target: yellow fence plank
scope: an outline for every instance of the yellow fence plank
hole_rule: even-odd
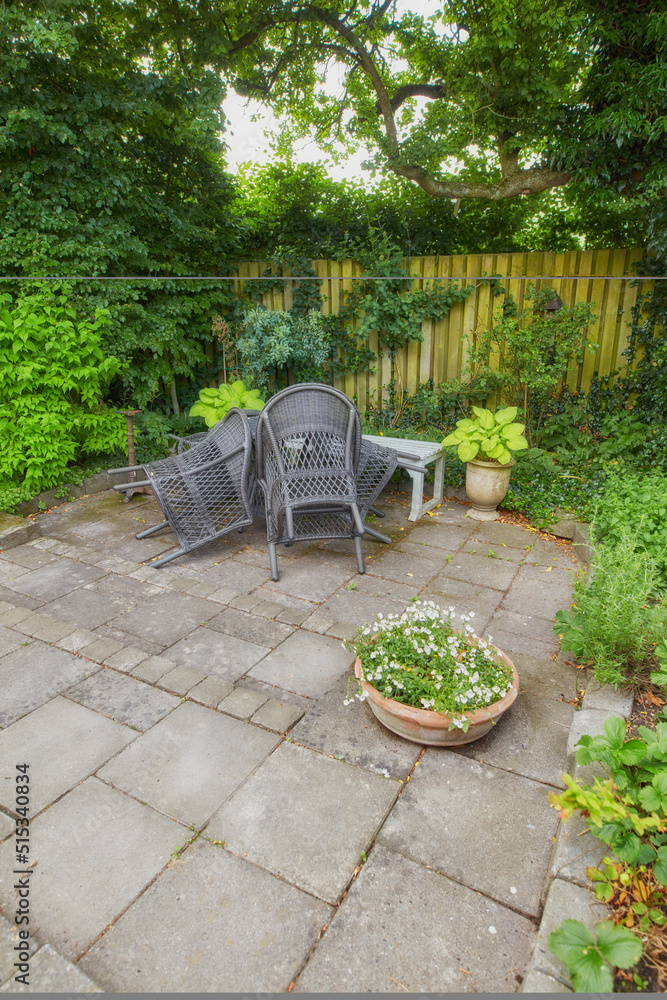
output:
[[[600,250],[498,254],[482,254],[411,258],[408,263],[413,288],[430,288],[434,277],[451,277],[455,282],[473,288],[469,299],[455,304],[448,315],[441,320],[424,322],[422,326],[423,341],[411,343],[397,354],[401,383],[413,394],[419,385],[432,379],[436,387],[444,380],[460,377],[466,365],[470,342],[493,323],[503,299],[493,296],[490,286],[479,279],[483,275],[500,275],[504,290],[512,296],[520,311],[531,304],[526,294],[529,281],[541,288],[552,288],[569,308],[579,302],[591,302],[598,320],[589,328],[589,338],[600,346],[595,354],[586,353],[582,363],[571,367],[566,380],[571,390],[588,389],[594,373],[604,376],[626,366],[623,352],[627,345],[632,307],[648,281],[632,286],[633,266],[642,256],[641,247],[627,250]],[[341,261],[313,260],[313,269],[322,282],[323,314],[338,314],[345,291],[350,289],[354,278],[361,275],[361,267],[352,260]],[[337,383],[351,398],[356,394],[360,408],[364,410],[370,401],[380,405],[391,375],[389,352],[385,349],[378,358],[376,370],[347,374]],[[268,309],[291,308],[294,284],[277,284],[261,298]],[[238,265],[237,293],[248,292],[249,284],[243,278],[263,275],[265,262],[249,262]],[[378,344],[376,332],[370,336],[369,347],[377,354]]]

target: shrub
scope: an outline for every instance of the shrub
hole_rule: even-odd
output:
[[[103,404],[101,394],[122,366],[115,357],[105,357],[101,349],[102,331],[108,319],[102,309],[92,319],[78,316],[65,286],[60,294],[36,294],[14,299],[8,294],[0,294],[0,435],[3,445],[0,455],[0,476],[11,484],[23,485],[33,493],[65,481],[68,464],[86,453],[95,454],[112,452],[122,446],[125,434],[125,421]]]
[[[649,474],[628,474],[609,478],[594,510],[597,538],[608,547],[614,547],[624,537],[632,537],[636,551],[651,556],[657,571],[656,587],[667,588],[667,473],[656,472]]]
[[[661,578],[656,560],[645,551],[637,551],[634,536],[623,530],[615,544],[595,545],[592,561],[593,580],[587,588],[582,577],[575,586],[572,611],[559,611],[556,615],[554,633],[561,635],[563,648],[572,650],[579,660],[592,660],[596,679],[617,686],[632,679],[633,674],[647,663],[656,644],[664,637],[667,626],[667,592],[658,598],[654,596]]]

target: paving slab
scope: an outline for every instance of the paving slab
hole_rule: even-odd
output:
[[[117,670],[128,672],[132,669],[149,658],[149,654],[142,650],[131,646],[125,646],[105,659],[104,664]]]
[[[499,544],[504,543],[508,546],[516,548],[531,548],[539,538],[533,528],[524,528],[520,526],[493,522],[474,522],[471,537],[492,544]]]
[[[318,549],[314,549],[297,562],[282,570],[280,580],[276,582],[270,580],[264,584],[264,589],[273,592],[283,592],[293,597],[314,601],[324,601],[356,575],[356,564],[351,556],[338,556]],[[281,552],[278,556],[280,566]]]
[[[340,641],[327,636],[300,630],[293,634],[249,671],[249,676],[311,698],[318,698],[328,690],[341,674],[347,671],[354,656],[343,647]]]
[[[436,576],[440,568],[439,564],[430,559],[408,554],[393,549],[385,552],[373,560],[367,570],[368,575],[377,576],[409,585],[413,585],[416,593]]]
[[[382,775],[403,780],[408,776],[422,751],[422,746],[400,738],[379,723],[366,703],[362,703],[354,696],[359,688],[354,675],[346,674],[308,712],[291,733],[292,739],[296,742]],[[351,697],[353,702],[345,704]]]
[[[11,812],[15,809],[14,784],[17,763],[25,762],[30,765],[30,802],[31,818],[97,769],[135,738],[136,734],[121,725],[59,695],[21,719],[0,733],[0,775],[4,780],[0,781],[0,805]]]
[[[82,629],[92,630],[105,623],[127,609],[129,601],[111,597],[92,589],[88,589],[84,587],[61,597],[44,605],[40,610],[58,620],[68,622]]]
[[[539,916],[542,887],[547,873],[558,818],[550,807],[545,786],[529,779],[443,750],[428,749],[378,837],[378,842],[415,860],[433,867],[456,880],[530,916]]]
[[[106,572],[95,567],[64,558],[60,558],[56,561],[29,571],[8,584],[10,588],[31,597],[45,601],[51,601],[96,580],[105,575]]]
[[[537,659],[545,660],[556,656],[559,648],[558,641],[544,642],[534,638],[527,637],[515,632],[508,632],[498,628],[491,619],[486,626],[486,630],[493,638],[493,642],[511,656],[515,653],[522,653]]]
[[[452,553],[458,550],[469,538],[474,525],[468,524],[446,525],[430,520],[430,523],[420,523],[410,531],[408,537],[411,543],[425,543],[430,547],[434,547],[444,552]]]
[[[161,593],[163,588],[154,584],[140,581],[124,575],[120,576],[112,571],[86,589],[88,589],[125,602],[125,607],[143,602],[148,598],[156,594]],[[114,546],[114,553],[117,551]]]
[[[588,867],[598,867],[604,857],[613,854],[610,847],[592,836],[585,819],[577,811],[569,819],[561,821],[557,834],[549,872],[551,878],[557,877],[589,889],[590,882],[586,874]]]
[[[31,883],[31,911],[39,916],[38,942],[51,943],[64,957],[75,960],[163,868],[173,851],[187,839],[188,833],[182,826],[105,784],[91,776],[31,822],[31,839],[39,877]],[[0,905],[11,908],[14,901],[14,852],[11,840],[0,845]]]
[[[516,564],[523,564],[527,556],[527,552],[523,549],[512,548],[503,542],[488,543],[474,538],[472,538],[461,547],[461,552],[475,555],[479,555],[485,558],[493,559],[503,562],[508,562]]]
[[[274,748],[277,741],[275,735],[188,701],[180,705],[177,709],[138,739],[99,772],[99,776],[171,816],[199,829],[234,790]]]
[[[3,840],[14,832],[15,826],[14,820],[13,820],[3,812],[0,812],[0,840]]]
[[[236,687],[218,706],[220,711],[239,719],[245,720],[249,720],[254,714],[268,699],[266,695],[250,688]]]
[[[29,574],[29,569],[5,558],[4,552],[0,559],[0,582],[5,585],[10,587],[12,581],[18,581],[23,576]]]
[[[563,920],[568,919],[580,920],[589,929],[594,930],[597,923],[608,916],[608,908],[598,902],[589,890],[557,878],[551,884],[547,897],[530,968],[550,976],[568,986],[570,982],[565,964],[550,951],[548,944],[549,935],[559,927]]]
[[[20,606],[15,606],[14,604],[3,599],[2,601],[3,609],[0,613],[0,624],[7,626],[13,626],[32,616],[32,610],[28,608]],[[19,595],[10,594],[12,601]]]
[[[366,575],[356,577],[352,590],[357,594],[366,594],[377,597],[386,597],[392,600],[405,605],[414,597],[415,591],[414,583],[408,579],[406,583],[387,579],[382,577]]]
[[[481,555],[458,552],[442,573],[441,577],[457,580],[484,587],[504,591],[509,587],[519,570],[518,565]]]
[[[541,696],[553,700],[571,702],[576,698],[578,689],[585,686],[588,672],[579,670],[553,657],[539,658],[513,651],[510,656],[519,674],[521,690],[528,694]]]
[[[402,786],[397,782],[329,758],[294,744],[283,743],[215,815],[206,829],[206,838],[223,841],[228,849],[330,903],[337,902],[351,878],[363,852],[367,850]]]
[[[533,546],[526,556],[526,564],[537,564],[558,567],[578,571],[580,567],[574,547],[571,543],[548,541],[536,537]]]
[[[111,669],[104,669],[76,685],[67,692],[67,697],[94,711],[142,732],[150,728],[180,704],[180,699],[159,690],[130,676],[126,676]]]
[[[57,648],[36,640],[0,658],[0,689],[2,696],[0,703],[0,726],[7,726],[99,669],[95,664]]]
[[[266,583],[270,576],[267,553],[266,569],[262,569],[238,562],[231,558],[227,558],[218,565],[213,565],[201,572],[201,582],[212,585],[217,589],[224,586],[231,588],[240,593],[247,593]]]
[[[331,907],[253,865],[199,839],[129,908],[82,960],[79,966],[111,993],[185,993],[257,995],[266,996],[286,990],[317,941],[320,930],[330,919]]]
[[[221,701],[229,695],[234,688],[232,683],[214,676],[207,676],[199,683],[192,688],[188,693],[188,697],[193,700],[205,705],[210,708],[217,708]]]
[[[543,643],[551,645],[558,644],[553,631],[553,620],[541,618],[531,613],[527,610],[522,613],[504,610],[497,610],[494,614],[490,628],[508,634],[522,636],[535,639]]]
[[[572,574],[567,570],[555,568],[549,572],[547,567],[534,565],[523,565],[519,570],[502,603],[502,609],[522,613],[528,608],[533,615],[552,620],[558,610],[569,609],[574,582]]]
[[[294,632],[294,627],[286,623],[270,620],[256,612],[250,613],[229,607],[208,622],[207,627],[254,643],[264,647],[273,648]],[[280,605],[276,605],[278,612],[283,610]],[[266,602],[259,602],[258,609]]]
[[[304,714],[304,709],[284,701],[270,698],[252,715],[252,722],[276,732],[284,734],[289,731]]]
[[[95,641],[96,635],[91,631],[84,629],[73,629],[68,635],[59,640],[55,643],[58,647],[71,652],[78,652],[86,646],[88,646]]]
[[[110,543],[120,542],[136,534],[136,525],[126,518],[113,516],[75,525],[75,533],[86,538],[91,538],[101,542]]]
[[[184,594],[178,594],[168,589],[144,599],[138,606],[116,616],[109,621],[111,625],[131,634],[154,640],[167,646],[178,641],[198,626],[219,613],[217,606],[208,604],[205,600]]]
[[[94,629],[94,639],[98,638],[111,639],[118,643],[125,648],[131,647],[134,649],[140,650],[147,656],[159,655],[165,650],[165,645],[158,642],[130,634],[114,627],[107,625],[101,625]]]
[[[368,593],[355,590],[350,591],[344,590],[334,595],[318,608],[318,613],[325,617],[332,622],[342,622],[358,626],[374,622],[379,614],[400,613],[405,609],[407,601],[392,600],[384,596],[375,597]]]
[[[205,679],[205,675],[199,671],[183,665],[176,665],[174,669],[162,676],[158,682],[158,686],[178,695],[184,696],[193,687]]]
[[[248,670],[260,661],[270,652],[269,648],[205,627],[197,627],[186,637],[168,648],[167,656],[176,662],[190,667],[208,675],[212,674],[226,680],[233,682],[246,674]]]
[[[294,993],[383,993],[391,996],[403,992],[443,995],[451,993],[514,993],[530,957],[536,933],[530,920],[485,897],[392,851],[376,847],[346,896],[295,987]]]
[[[25,641],[23,635],[4,626],[0,626],[0,658],[6,654],[20,647],[23,642]]]
[[[0,989],[1,993],[65,993],[81,995],[103,992],[97,985],[77,967],[57,953],[48,943],[38,950],[30,960],[29,986],[11,980]]]
[[[139,679],[152,684],[159,680],[161,677],[175,668],[176,664],[172,661],[165,657],[157,656],[151,656],[135,667],[131,669],[131,674]]]
[[[567,745],[570,726],[574,712],[574,706],[561,702],[548,701],[537,696],[520,694],[515,702],[486,736],[466,746],[459,751],[465,756],[559,788],[564,788],[562,773],[567,769]]]
[[[631,688],[627,687],[616,689],[611,685],[601,684],[592,673],[585,684],[585,693],[582,705],[583,710],[593,709],[600,710],[613,714],[619,715],[627,720],[632,713],[633,701],[634,696]]]

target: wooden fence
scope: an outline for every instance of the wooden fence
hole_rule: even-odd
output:
[[[492,324],[494,311],[498,309],[499,300],[493,296],[490,286],[481,282],[480,277],[497,275],[521,309],[524,304],[526,289],[531,280],[538,288],[551,288],[568,307],[580,302],[592,303],[596,319],[589,329],[589,339],[599,345],[595,353],[587,351],[581,364],[573,366],[566,379],[570,389],[588,390],[593,374],[606,375],[626,365],[622,353],[627,343],[632,307],[642,290],[642,282],[631,284],[633,265],[643,256],[640,247],[626,250],[569,251],[560,255],[552,252],[418,257],[408,260],[409,273],[415,277],[413,289],[427,287],[429,277],[452,277],[460,286],[474,288],[469,298],[455,305],[442,321],[425,321],[422,327],[423,341],[410,343],[399,355],[402,382],[412,393],[430,378],[436,383],[460,375],[465,366],[471,338]],[[311,265],[322,283],[323,313],[338,313],[341,296],[363,269],[353,261],[314,260]],[[351,397],[356,395],[360,409],[364,409],[369,398],[378,401],[381,387],[391,379],[388,353],[379,356],[375,371],[347,375],[338,385]],[[272,309],[290,309],[292,300],[291,283],[276,282],[274,289],[263,296],[264,305]],[[247,263],[239,266],[239,290],[243,284],[243,277],[263,275],[266,264]],[[377,353],[377,341],[371,338],[370,348]]]

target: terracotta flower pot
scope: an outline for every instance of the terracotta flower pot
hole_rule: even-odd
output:
[[[504,697],[486,708],[464,713],[470,719],[467,733],[457,727],[449,730],[452,720],[451,716],[434,711],[412,707],[384,697],[370,684],[361,677],[361,662],[358,657],[355,662],[355,673],[360,682],[362,690],[367,694],[370,707],[378,720],[386,727],[398,735],[413,742],[434,746],[457,746],[474,741],[487,734],[498,719],[514,702],[519,692],[519,678],[515,666],[506,654],[497,650],[503,662],[512,669],[512,687]]]
[[[483,520],[494,520],[498,518],[497,507],[505,497],[508,489],[512,466],[516,463],[514,459],[504,465],[479,459],[475,459],[466,463],[466,493],[472,504],[470,516]]]

